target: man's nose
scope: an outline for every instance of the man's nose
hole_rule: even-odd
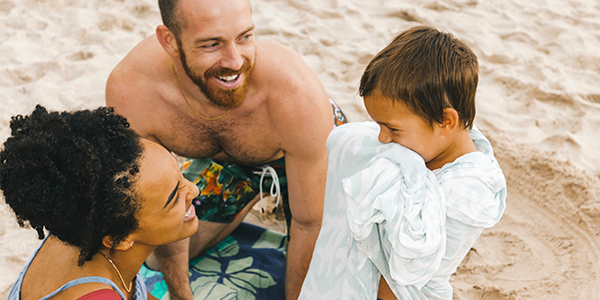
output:
[[[237,45],[233,44],[231,45],[230,45],[225,49],[221,64],[223,68],[227,68],[233,70],[239,70],[242,66],[244,62],[244,60],[240,53],[238,48]]]

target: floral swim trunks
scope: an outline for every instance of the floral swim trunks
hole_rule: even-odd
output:
[[[241,210],[261,191],[266,192],[278,190],[281,197],[288,227],[291,220],[291,214],[289,209],[287,183],[285,168],[285,158],[283,157],[264,165],[258,166],[250,166],[226,162],[216,161],[210,158],[190,159],[183,166],[183,176],[198,186],[200,193],[193,201],[198,219],[204,221],[222,223],[230,223]],[[334,127],[347,123],[347,119],[339,107],[330,99],[333,111]]]
[[[196,214],[200,220],[221,223],[230,223],[241,210],[260,192],[261,176],[264,168],[271,167],[277,175],[281,198],[284,204],[284,210],[287,206],[287,183],[284,157],[263,166],[249,166],[233,163],[216,161],[209,158],[188,160],[183,166],[183,176],[198,186],[200,193],[193,201],[196,210]],[[269,192],[273,185],[275,176],[269,172],[262,181],[262,192]]]

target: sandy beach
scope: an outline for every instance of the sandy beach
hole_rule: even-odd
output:
[[[456,299],[600,299],[600,153],[600,134],[595,132],[600,126],[600,3],[596,0],[533,0],[529,1],[441,0],[390,1],[330,0],[252,0],[257,39],[279,42],[297,51],[317,74],[331,97],[339,104],[351,121],[369,120],[357,91],[359,78],[370,59],[398,33],[413,26],[428,25],[450,32],[467,43],[478,56],[480,67],[476,125],[491,141],[508,183],[507,209],[500,223],[484,232],[451,279]],[[104,105],[104,87],[110,71],[139,41],[152,34],[161,21],[156,0],[52,0],[0,0],[0,143],[8,138],[10,116],[30,113],[38,102],[51,110],[71,110]],[[35,230],[19,228],[11,211],[0,197],[0,299],[6,299],[11,285],[39,243]],[[280,221],[267,218],[276,227]]]

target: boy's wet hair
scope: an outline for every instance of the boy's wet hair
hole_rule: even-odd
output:
[[[434,122],[443,123],[443,109],[448,108],[454,108],[458,113],[460,119],[467,129],[471,129],[476,112],[475,103],[475,97],[478,80],[478,65],[477,58],[470,48],[451,34],[429,27],[422,26],[412,28],[399,34],[391,43],[377,54],[368,65],[360,81],[359,95],[363,97],[370,96],[377,93],[387,98],[405,103],[413,112],[425,120],[432,126]]]

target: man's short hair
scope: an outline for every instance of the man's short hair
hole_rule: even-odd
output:
[[[162,20],[164,25],[178,38],[181,34],[181,30],[184,26],[183,21],[177,7],[180,0],[159,0],[158,2]]]
[[[472,127],[476,112],[475,103],[475,97],[478,81],[478,66],[477,57],[468,46],[449,33],[442,32],[431,27],[419,26],[400,33],[391,43],[377,54],[368,65],[360,81],[359,95],[365,97],[377,92],[381,95],[394,101],[400,101],[404,103],[416,114],[433,125],[433,122],[442,123],[443,119],[443,109],[448,108],[454,108],[458,113],[460,119],[468,130]]]

